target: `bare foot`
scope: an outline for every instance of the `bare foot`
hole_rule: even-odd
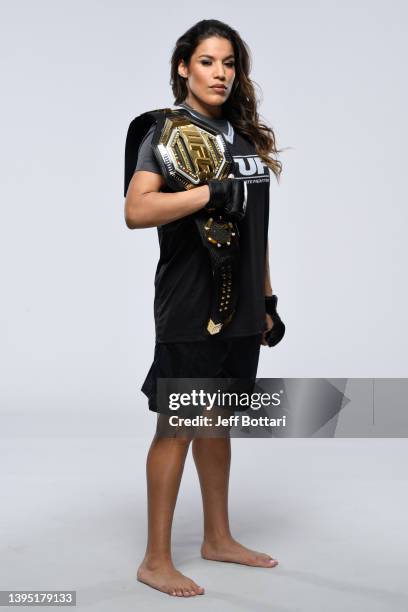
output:
[[[278,561],[274,559],[268,554],[262,553],[249,549],[242,545],[231,537],[221,539],[216,542],[210,542],[204,538],[201,548],[201,556],[205,559],[243,564],[247,565],[272,568],[278,565]]]
[[[187,597],[204,594],[204,589],[198,585],[192,580],[177,570],[174,566],[171,561],[165,560],[166,561],[152,563],[144,559],[137,571],[137,580],[146,584],[158,590],[171,595]]]

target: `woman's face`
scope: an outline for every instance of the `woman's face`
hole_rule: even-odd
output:
[[[213,36],[202,41],[196,48],[191,58],[188,66],[181,62],[178,69],[180,75],[185,78],[188,91],[186,102],[196,107],[200,106],[206,111],[216,110],[210,107],[220,107],[229,98],[235,77],[235,62],[233,46],[228,39]]]

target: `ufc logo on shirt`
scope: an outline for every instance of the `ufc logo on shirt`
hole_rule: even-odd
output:
[[[234,156],[234,161],[236,165],[237,174],[238,174],[237,178],[241,177],[246,178],[253,177],[258,182],[265,182],[269,181],[269,168],[258,155],[242,155],[240,156]],[[248,182],[252,182],[250,179]]]

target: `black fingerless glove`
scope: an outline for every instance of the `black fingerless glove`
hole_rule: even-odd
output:
[[[273,323],[271,330],[265,334],[265,339],[270,347],[274,346],[281,341],[285,333],[285,325],[282,321],[276,309],[278,298],[274,293],[272,296],[265,296],[265,309],[266,313],[270,315],[272,319]]]
[[[210,212],[222,212],[236,220],[242,220],[245,215],[247,200],[247,188],[246,181],[240,179],[228,178],[223,180],[211,179],[208,182],[210,193],[210,197],[209,201],[204,208]]]

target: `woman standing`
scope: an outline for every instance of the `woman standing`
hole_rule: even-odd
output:
[[[282,164],[270,155],[277,153],[273,131],[259,122],[253,85],[249,78],[250,66],[249,51],[238,33],[226,24],[216,20],[204,20],[197,23],[178,39],[172,56],[171,81],[176,106],[181,107],[197,118],[222,132],[234,160],[234,178],[223,183],[226,210],[231,203],[229,198],[234,181],[245,181],[247,185],[246,201],[237,203],[246,214],[239,216],[240,250],[239,302],[232,321],[218,334],[210,337],[206,331],[211,291],[208,255],[202,245],[192,220],[194,213],[212,206],[216,185],[207,184],[182,192],[166,192],[166,182],[152,151],[153,125],[147,132],[138,150],[137,164],[126,188],[125,219],[129,229],[157,227],[160,245],[160,259],[156,270],[154,307],[156,338],[153,363],[141,388],[148,398],[150,410],[157,412],[158,428],[150,447],[147,459],[148,538],[145,556],[137,572],[138,580],[170,595],[191,596],[204,593],[204,589],[174,567],[171,554],[171,530],[174,511],[185,461],[191,438],[159,436],[161,418],[165,418],[156,403],[157,378],[244,377],[255,380],[261,344],[272,346],[281,340],[285,328],[276,311],[277,298],[272,292],[268,266],[269,168],[279,177]],[[200,553],[204,559],[275,568],[278,562],[269,555],[249,549],[234,539],[230,531],[228,513],[228,486],[231,455],[230,436],[194,438],[192,442],[192,451],[202,491],[204,522],[204,535]]]

